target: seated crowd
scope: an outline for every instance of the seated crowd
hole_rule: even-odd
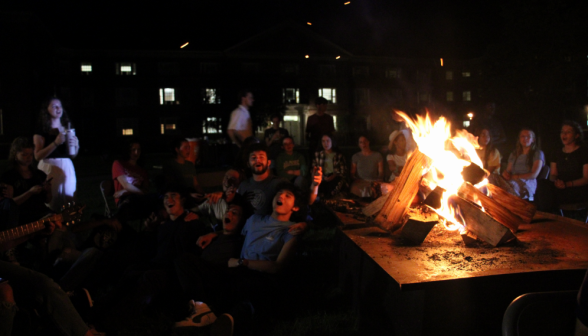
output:
[[[227,171],[222,182],[222,191],[206,193],[199,184],[194,163],[190,161],[190,145],[186,139],[176,139],[170,148],[174,158],[163,164],[163,181],[156,187],[151,184],[148,172],[141,164],[142,144],[135,138],[122,147],[124,153],[112,164],[112,180],[117,213],[110,218],[92,219],[67,232],[54,214],[59,213],[59,207],[76,194],[67,185],[76,172],[57,173],[57,166],[68,167],[80,148],[76,137],[65,138],[64,114],[60,101],[54,98],[42,106],[40,121],[51,124],[33,138],[19,137],[13,141],[9,156],[9,167],[0,177],[0,233],[49,217],[36,230],[8,238],[0,234],[0,335],[10,335],[17,304],[49,317],[55,328],[65,335],[93,335],[103,332],[114,334],[128,326],[150,307],[162,307],[176,322],[175,327],[209,327],[213,334],[232,334],[234,329],[245,328],[258,302],[270,302],[283,295],[281,274],[295,254],[300,237],[307,229],[313,215],[311,205],[321,198],[344,197],[349,192],[359,197],[376,197],[375,185],[388,182],[393,186],[416,145],[408,129],[397,130],[390,135],[386,163],[381,152],[372,150],[368,136],[362,135],[358,140],[360,151],[352,156],[349,167],[331,132],[314,138],[318,148],[307,156],[296,151],[294,140],[285,129],[279,127],[280,116],[272,117],[273,127],[266,132],[264,141],[245,140],[235,168]],[[492,183],[522,198],[536,201],[541,210],[551,210],[559,204],[585,201],[588,196],[588,152],[582,143],[583,135],[578,123],[565,121],[561,129],[562,150],[553,156],[549,180],[536,181],[546,162],[533,131],[525,127],[520,131],[515,150],[509,155],[506,169],[500,170],[501,155],[494,145],[488,128],[477,129],[478,153]],[[59,156],[40,164],[47,172],[38,169],[33,159],[45,160],[56,152]],[[144,228],[138,232],[129,224],[139,220]],[[63,145],[73,148],[68,153]]]

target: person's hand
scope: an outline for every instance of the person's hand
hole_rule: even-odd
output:
[[[47,235],[51,235],[55,230],[56,228],[56,224],[53,222],[48,222],[47,224],[46,222],[45,230],[43,230],[43,234]]]
[[[233,267],[231,268],[237,267],[239,266],[238,261],[240,259],[234,258],[230,258],[228,261],[228,267]]]
[[[152,212],[148,218],[144,220],[143,224],[146,230],[150,231],[154,229],[158,223],[159,219],[156,214],[155,212]]]
[[[14,190],[12,186],[4,183],[0,183],[0,193],[3,198],[8,198],[12,199],[13,197],[13,192]]]
[[[206,198],[208,199],[208,203],[211,204],[217,204],[220,199],[222,198],[223,194],[222,192],[216,192],[212,193],[206,194]]]
[[[42,185],[36,185],[32,187],[29,190],[30,192],[34,194],[38,194],[42,192],[44,188],[43,187]]]
[[[74,135],[73,135],[69,137],[69,146],[72,146],[79,147],[79,142],[78,138]]]
[[[61,145],[61,144],[65,143],[66,139],[66,137],[65,133],[59,133],[55,139],[54,141],[57,145]]]
[[[196,243],[199,247],[203,249],[207,247],[212,241],[213,239],[217,237],[217,234],[215,233],[210,233],[199,237]]]
[[[189,222],[191,221],[198,220],[199,218],[199,217],[196,213],[192,212],[188,212],[184,219],[185,222]]]
[[[305,222],[298,222],[300,223],[293,224],[289,226],[289,228],[288,233],[294,236],[299,235],[305,232],[307,228],[308,224]]]
[[[323,174],[322,173],[322,167],[315,167],[313,170],[313,176],[312,185],[315,186],[319,186],[322,181]]]
[[[559,189],[564,189],[566,188],[565,183],[565,182],[559,179],[557,179],[554,183],[555,187]]]
[[[505,170],[502,174],[502,175],[506,180],[510,180],[512,179],[512,175],[511,172]]]

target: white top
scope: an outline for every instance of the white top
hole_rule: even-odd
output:
[[[239,105],[239,107],[234,110],[231,114],[230,120],[228,125],[228,129],[231,129],[240,131],[247,130],[248,124],[248,120],[250,120],[250,115],[248,110],[243,105]]]

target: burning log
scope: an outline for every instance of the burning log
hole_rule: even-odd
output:
[[[386,202],[374,222],[384,229],[392,232],[402,226],[404,217],[407,212],[410,205],[417,194],[424,169],[430,166],[431,160],[425,155],[417,149],[416,149],[407,161],[400,175],[396,180],[396,185],[394,189],[389,195]]]
[[[463,241],[465,245],[469,247],[473,247],[477,245],[478,243],[478,238],[473,232],[466,230],[460,233]]]
[[[497,221],[488,214],[480,209],[478,206],[460,197],[455,196],[450,198],[459,208],[460,214],[466,224],[467,230],[472,232],[477,238],[485,241],[494,246],[507,242],[515,238],[511,230]]]
[[[493,218],[510,229],[513,233],[517,231],[522,219],[505,207],[495,199],[487,196],[468,182],[462,184],[458,192],[458,195],[474,203],[479,201],[486,212]]]
[[[520,217],[524,223],[530,223],[532,220],[537,210],[535,205],[527,201],[515,196],[496,186],[488,183],[487,187],[489,190],[493,199],[499,204],[503,207],[509,210],[513,213]]]
[[[434,213],[429,214],[418,211],[418,212],[410,215],[410,216],[402,228],[401,237],[411,243],[416,245],[420,245],[425,239],[429,233],[433,228],[439,221],[438,216]]]

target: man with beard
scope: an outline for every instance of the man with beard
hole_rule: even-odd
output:
[[[285,181],[284,179],[271,175],[269,168],[272,161],[268,159],[267,150],[263,144],[259,143],[250,146],[248,153],[248,166],[253,174],[251,178],[242,182],[238,191],[252,205],[255,214],[262,215],[268,215],[272,210],[272,206],[271,202],[277,191],[277,187],[280,183]]]

